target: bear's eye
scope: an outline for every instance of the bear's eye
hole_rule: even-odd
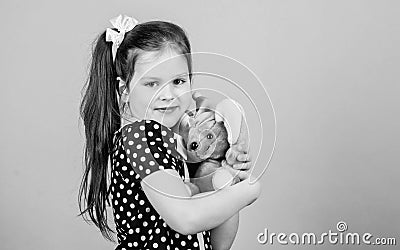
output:
[[[198,147],[198,143],[197,142],[193,142],[190,144],[190,148],[193,150],[196,150]]]
[[[213,137],[213,136],[210,132],[208,135],[207,133],[207,138],[210,139],[214,138]]]

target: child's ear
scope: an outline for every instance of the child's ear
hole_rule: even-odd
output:
[[[119,94],[120,98],[120,102],[125,103],[127,103],[129,99],[129,91],[125,81],[124,81],[119,77],[117,77],[117,80],[119,80],[118,89]]]
[[[124,80],[123,81],[121,77],[117,77],[118,83],[119,81],[118,86],[118,90],[120,94],[121,95],[125,94],[125,95],[129,94],[129,93],[126,82]]]

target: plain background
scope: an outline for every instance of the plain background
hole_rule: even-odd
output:
[[[400,153],[400,76],[400,3],[396,1],[217,1],[70,1],[4,1],[0,2],[1,127],[0,176],[0,248],[5,250],[24,249],[113,249],[115,245],[104,240],[94,226],[90,226],[77,216],[77,192],[82,172],[83,135],[78,110],[82,87],[85,81],[91,43],[98,34],[110,26],[108,20],[119,14],[128,14],[142,21],[156,19],[172,21],[180,25],[188,32],[194,51],[205,51],[219,53],[236,59],[254,71],[270,94],[277,116],[277,142],[274,156],[262,180],[263,190],[258,201],[241,212],[240,228],[232,249],[296,249],[291,245],[259,245],[256,238],[266,227],[271,233],[313,232],[317,234],[336,229],[336,222],[345,221],[351,232],[369,232],[378,237],[396,237],[400,245],[400,203],[399,199]],[[366,246],[333,246],[327,243],[320,246],[303,246],[302,249],[362,249]],[[394,247],[382,247],[378,249],[394,249]]]

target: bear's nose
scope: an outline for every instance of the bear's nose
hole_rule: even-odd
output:
[[[196,150],[198,147],[198,143],[196,142],[192,142],[190,145],[191,150]]]

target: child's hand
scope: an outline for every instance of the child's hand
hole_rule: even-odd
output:
[[[200,193],[199,187],[196,185],[190,182],[185,182],[185,184],[184,182],[185,186],[190,194],[190,196],[196,195],[196,194]]]
[[[247,150],[245,150],[240,147],[236,147],[236,145],[235,145],[231,147],[230,147],[226,153],[225,155],[226,161],[227,164],[232,166],[235,169],[241,169],[246,170],[250,169],[251,157]]]
[[[224,159],[221,163],[223,167],[229,167],[235,170],[245,171],[249,171],[251,169],[252,163],[249,155],[247,154],[239,154],[238,157],[240,160],[236,163],[232,165],[230,164],[225,160]]]
[[[221,163],[222,167],[230,171],[233,176],[235,176],[234,182],[233,184],[246,179],[249,178],[249,170],[251,169],[252,163],[250,154],[246,152],[231,151],[230,155],[229,155],[232,161],[233,156],[235,160],[233,164],[229,164],[228,160],[223,160]]]

